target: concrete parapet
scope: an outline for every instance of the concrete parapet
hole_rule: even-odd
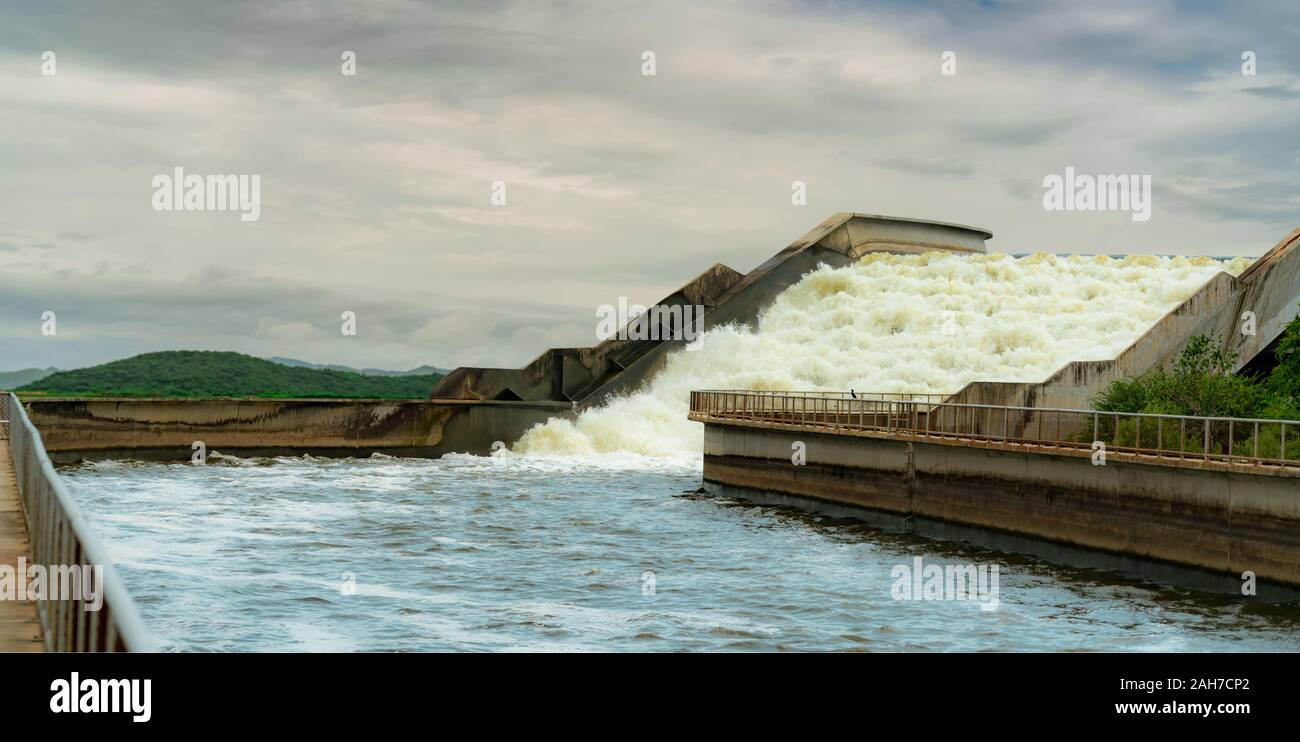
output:
[[[511,445],[522,430],[568,411],[569,405],[550,403],[511,403],[460,401],[427,402],[419,401],[309,399],[258,399],[34,398],[23,401],[52,459],[61,464],[86,459],[189,460],[194,441],[201,441],[207,450],[243,456],[274,455],[369,456],[373,453],[406,456],[434,457],[453,452],[489,454],[496,440]]]

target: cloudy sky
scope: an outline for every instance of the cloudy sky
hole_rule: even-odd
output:
[[[546,347],[592,344],[598,304],[656,301],[716,261],[746,272],[835,211],[857,211],[968,223],[994,232],[993,250],[1258,255],[1300,222],[1300,4],[1277,3],[803,2],[205,2],[4,2],[0,19],[0,371],[32,366],[80,367],[151,350],[211,348],[359,366],[522,365]],[[1085,173],[1150,173],[1154,190],[1151,220],[1135,223],[1127,213],[1048,212],[1042,207],[1043,178],[1068,166]],[[259,174],[261,219],[243,223],[236,212],[155,212],[152,179],[180,165],[189,173]],[[343,311],[357,313],[357,336],[339,333]],[[41,334],[44,311],[57,312],[57,335]],[[795,180],[807,183],[807,205],[790,203]],[[506,206],[490,203],[493,181],[506,183]],[[956,76],[940,74],[943,52],[956,53]],[[341,74],[344,51],[356,52],[356,76]],[[1242,75],[1244,51],[1255,53],[1257,75]],[[655,52],[655,76],[642,75],[645,51]],[[55,75],[42,74],[45,51],[54,51]]]

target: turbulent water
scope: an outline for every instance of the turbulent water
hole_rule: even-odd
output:
[[[216,457],[206,466],[112,462],[65,468],[63,474],[118,565],[149,627],[169,650],[313,650],[414,651],[437,650],[967,650],[1244,651],[1300,649],[1300,611],[1147,585],[994,552],[877,531],[855,522],[694,494],[700,483],[699,459],[610,455],[593,458],[507,456],[450,456],[442,459],[244,460]],[[998,564],[998,610],[984,612],[971,602],[893,600],[894,569],[920,557],[928,564]]]
[[[951,394],[973,380],[1041,381],[1070,361],[1112,358],[1217,272],[1241,273],[1249,261],[1193,258],[1030,255],[1019,259],[1001,254],[968,256],[934,252],[908,256],[874,254],[855,265],[839,268],[821,267],[781,294],[763,314],[755,330],[733,326],[713,328],[699,340],[699,350],[675,352],[645,390],[581,414],[573,421],[557,418],[528,432],[515,447],[520,453],[584,455],[618,451],[668,457],[702,450],[702,426],[685,419],[691,389],[818,390]]]

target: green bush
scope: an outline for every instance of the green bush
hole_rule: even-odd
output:
[[[1270,412],[1294,419],[1300,418],[1300,315],[1288,325],[1275,352],[1276,363],[1264,385],[1270,400]]]
[[[1170,370],[1156,369],[1140,377],[1117,380],[1093,400],[1095,409],[1106,412],[1161,414],[1201,417],[1229,417],[1261,419],[1257,429],[1254,423],[1209,422],[1209,454],[1253,456],[1275,459],[1300,460],[1300,426],[1287,426],[1284,452],[1283,425],[1265,420],[1300,420],[1300,316],[1286,327],[1275,353],[1277,362],[1266,379],[1259,381],[1233,374],[1238,356],[1224,349],[1213,335],[1193,336]],[[1159,447],[1165,450],[1203,453],[1206,449],[1206,422],[1195,420],[1119,419],[1103,415],[1098,420],[1096,438],[1116,447]],[[1093,431],[1079,431],[1079,441],[1092,439]]]
[[[1233,375],[1238,355],[1222,349],[1215,335],[1196,335],[1189,341],[1170,371],[1156,369],[1140,377],[1116,380],[1093,401],[1095,408],[1103,411],[1197,416],[1202,417],[1260,417],[1273,410],[1283,409],[1267,385],[1260,385],[1249,378]],[[1286,333],[1300,336],[1300,322],[1291,322]]]

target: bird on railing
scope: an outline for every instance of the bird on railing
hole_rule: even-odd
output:
[[[849,390],[850,394],[850,395],[853,399],[857,399],[856,395],[853,389],[852,388]]]

